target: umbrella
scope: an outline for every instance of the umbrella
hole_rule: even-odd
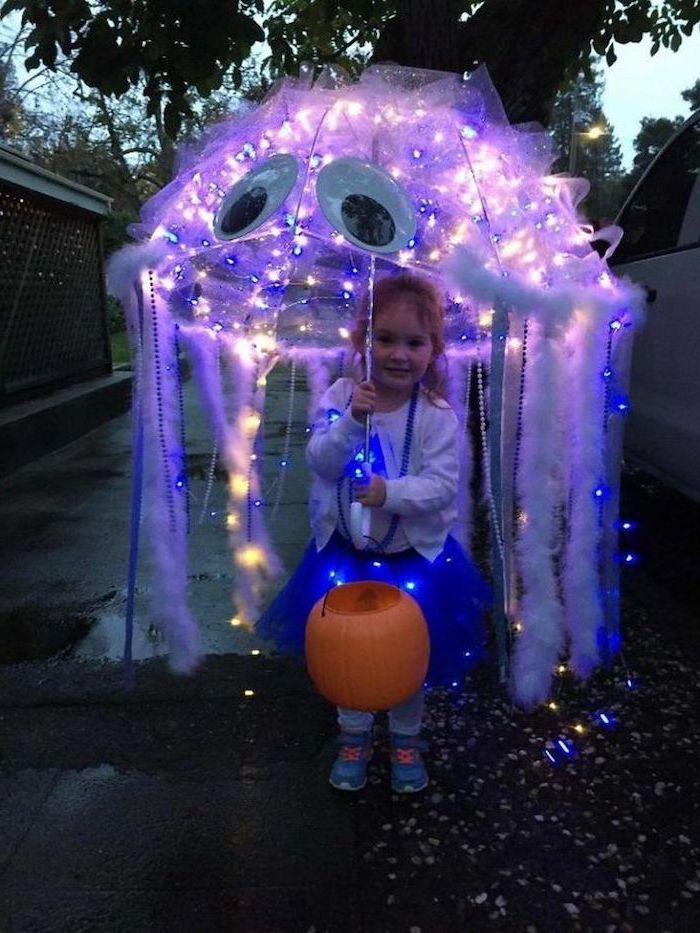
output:
[[[538,126],[510,127],[483,67],[468,77],[390,66],[372,66],[355,82],[330,67],[314,82],[309,71],[282,81],[265,101],[208,132],[198,147],[182,154],[176,179],[147,204],[134,234],[140,243],[123,251],[111,265],[111,286],[126,301],[137,362],[135,521],[140,509],[140,483],[155,565],[153,604],[176,669],[189,670],[198,660],[197,628],[187,606],[185,541],[189,518],[178,350],[186,347],[229,479],[228,527],[238,572],[236,601],[242,618],[255,619],[262,584],[278,567],[263,522],[259,443],[266,377],[280,359],[308,370],[313,399],[328,385],[361,297],[378,277],[406,267],[438,280],[445,293],[452,404],[466,426],[462,440],[465,464],[470,462],[470,413],[476,411],[483,448],[492,537],[498,650],[503,677],[511,669],[514,696],[528,706],[546,696],[554,663],[568,649],[574,670],[584,676],[617,649],[616,543],[617,481],[630,329],[639,300],[630,287],[614,280],[605,260],[621,235],[617,227],[596,234],[611,243],[602,258],[590,245],[595,236],[576,211],[587,183],[551,174],[551,139]],[[469,532],[469,477],[464,476],[461,491],[462,526]],[[133,531],[131,591],[139,535]]]

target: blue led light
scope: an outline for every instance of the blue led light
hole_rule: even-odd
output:
[[[333,570],[329,573],[329,578],[332,579],[336,576],[336,572],[337,571]]]
[[[227,256],[225,259],[226,264],[232,266],[236,264],[236,258],[233,256]]]
[[[595,719],[603,728],[612,729],[617,725],[617,720],[614,714],[608,711],[598,711],[595,715]]]
[[[338,420],[341,416],[341,412],[336,409],[332,408],[327,411],[327,419],[329,423],[333,423]]]
[[[255,274],[251,274],[249,278],[251,282],[255,284],[259,282],[259,278],[260,277]]]
[[[170,231],[166,231],[163,236],[167,240],[172,243],[179,243],[179,237],[174,232]]]
[[[262,500],[258,499],[256,499],[254,500],[254,504],[257,508],[258,507],[262,506]]]
[[[612,371],[609,367],[605,369],[604,369],[602,373],[603,378],[607,379],[611,377],[612,375]]]
[[[413,158],[417,160],[420,159],[423,154],[422,150],[418,149],[419,148],[414,148],[412,152]]]
[[[412,238],[408,240],[407,245],[408,249],[413,249],[416,245],[416,238]]]
[[[288,461],[284,459],[279,462],[280,467],[285,468],[288,466]]]
[[[380,561],[373,561],[372,564],[373,567],[377,568],[381,568],[382,564]]]
[[[346,300],[350,299],[352,296],[350,292],[346,290],[345,289],[342,293],[342,297]]]
[[[299,256],[303,253],[303,249],[301,246],[297,245],[293,247],[293,253],[295,256]]]
[[[413,591],[416,587],[416,583],[413,581],[407,581],[405,585],[405,589],[409,591]]]
[[[212,244],[211,243],[208,239],[204,238],[206,239],[202,239],[201,244],[206,247],[210,246]]]
[[[560,737],[553,741],[547,742],[544,749],[544,755],[550,762],[555,767],[568,762],[576,757],[576,748],[573,742],[564,738]]]
[[[609,324],[609,328],[613,331],[619,330],[622,326],[622,322],[617,319],[613,319]]]

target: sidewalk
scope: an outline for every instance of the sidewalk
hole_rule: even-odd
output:
[[[698,641],[693,625],[676,625],[684,611],[649,574],[629,581],[624,597],[625,666],[598,673],[584,689],[564,674],[558,681],[557,708],[527,716],[514,710],[490,670],[482,670],[459,692],[435,691],[428,700],[430,787],[415,800],[390,794],[384,730],[380,721],[368,788],[356,797],[337,794],[327,784],[335,731],[333,710],[314,691],[301,668],[268,652],[253,657],[255,638],[229,626],[231,573],[221,521],[210,513],[199,526],[211,441],[188,388],[187,413],[193,505],[191,600],[210,653],[200,671],[190,679],[170,675],[145,613],[146,563],[140,573],[137,687],[123,692],[120,665],[128,535],[130,422],[125,415],[0,482],[0,621],[4,629],[25,619],[52,628],[81,622],[90,632],[75,648],[45,659],[0,665],[0,933],[291,933],[505,931],[691,931],[700,913]],[[307,536],[302,455],[305,398],[299,392],[293,435],[292,470],[273,535],[290,568]],[[277,462],[284,443],[285,372],[270,378],[268,461]],[[564,735],[576,742],[576,759],[553,769],[543,756],[545,742]],[[219,476],[208,512],[219,512],[226,496]],[[602,710],[615,715],[618,725],[607,730],[595,715]]]

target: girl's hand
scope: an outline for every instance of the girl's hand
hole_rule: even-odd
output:
[[[374,413],[376,402],[376,392],[373,384],[367,381],[363,381],[355,386],[352,395],[350,409],[352,417],[359,422],[364,422],[366,415]]]
[[[354,498],[365,506],[374,507],[380,507],[384,505],[386,498],[386,484],[384,479],[380,475],[372,474],[371,479],[369,483],[356,483],[354,486]]]

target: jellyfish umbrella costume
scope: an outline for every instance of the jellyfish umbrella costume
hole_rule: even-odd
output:
[[[237,573],[236,602],[241,618],[257,619],[261,587],[279,567],[265,529],[259,454],[266,376],[279,360],[290,366],[291,391],[299,368],[307,370],[312,408],[337,371],[358,300],[377,277],[405,269],[429,276],[444,290],[451,402],[463,426],[459,533],[469,541],[471,438],[481,432],[492,540],[498,658],[517,702],[529,707],[547,697],[553,669],[565,651],[575,673],[585,678],[619,647],[617,514],[619,465],[630,337],[642,301],[631,285],[614,280],[605,261],[622,234],[616,227],[597,234],[610,244],[602,258],[592,247],[593,232],[576,214],[587,182],[549,174],[553,156],[550,137],[536,125],[510,126],[483,67],[467,77],[391,66],[372,66],[355,83],[334,69],[283,80],[262,104],[210,131],[199,147],[182,154],[176,178],[147,204],[135,233],[140,242],[121,251],[110,265],[110,285],[126,306],[135,356],[135,470],[130,597],[132,601],[139,513],[143,512],[155,568],[152,585],[153,620],[165,633],[174,670],[191,671],[200,656],[197,627],[188,607],[186,593],[189,504],[179,352],[185,349],[216,439],[214,453],[228,473],[229,506],[226,522]]]

